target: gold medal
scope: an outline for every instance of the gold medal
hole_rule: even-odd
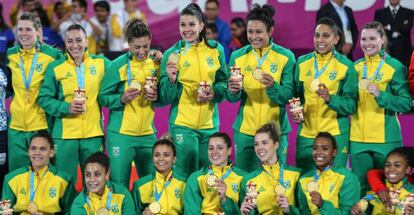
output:
[[[276,185],[274,189],[276,194],[281,195],[286,193],[286,188],[283,186],[279,184],[277,185]]]
[[[253,71],[253,78],[259,81],[263,79],[263,77],[264,71],[262,70],[263,69],[257,68]]]
[[[157,201],[152,202],[149,206],[149,208],[152,214],[156,214],[160,213],[161,209],[161,206],[159,202]]]
[[[311,82],[311,88],[313,91],[317,91],[319,88],[320,83],[319,79],[313,79]]]
[[[179,60],[179,55],[176,53],[171,53],[168,58],[168,61],[174,63],[174,64],[178,64]]]
[[[364,91],[366,91],[368,88],[368,86],[370,82],[368,79],[361,79],[358,84],[359,88],[360,89]]]
[[[319,186],[317,182],[316,181],[312,181],[308,183],[307,188],[308,192],[318,191],[319,190]]]
[[[109,215],[109,212],[107,208],[99,208],[97,211],[97,215]]]
[[[361,212],[365,212],[367,210],[368,206],[368,201],[365,199],[361,199],[357,204],[359,208],[361,211]]]
[[[38,207],[36,203],[34,202],[30,202],[27,207],[27,211],[31,214],[39,212],[38,211]]]
[[[211,187],[215,186],[217,182],[218,178],[217,176],[213,175],[208,175],[207,178],[207,184]]]
[[[141,91],[141,85],[138,80],[131,80],[130,87],[131,88],[138,89],[136,90]]]

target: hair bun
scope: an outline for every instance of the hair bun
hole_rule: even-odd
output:
[[[269,17],[273,17],[275,14],[275,10],[273,6],[271,5],[266,4],[262,6],[262,10],[265,14],[265,15]]]
[[[172,135],[170,133],[166,133],[162,135],[159,140],[167,140],[171,142],[172,143],[174,143],[174,139]]]

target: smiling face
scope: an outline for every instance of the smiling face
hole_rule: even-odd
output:
[[[248,40],[252,46],[252,47],[256,49],[260,49],[268,46],[269,44],[269,40],[271,36],[273,31],[273,27],[268,31],[265,24],[261,21],[257,20],[249,20],[247,24],[247,36]]]
[[[135,57],[139,60],[144,60],[147,58],[150,51],[150,48],[151,40],[149,36],[145,36],[143,37],[135,38],[134,37],[130,43],[128,43],[129,46],[131,51],[133,52]]]
[[[385,163],[385,167],[384,170],[385,176],[390,183],[395,184],[399,183],[407,174],[409,174],[411,168],[409,167],[406,159],[405,159],[401,156],[397,154],[391,154],[387,159]]]
[[[171,171],[172,167],[176,160],[176,158],[174,155],[173,149],[170,146],[166,145],[158,145],[154,148],[153,157],[153,162],[158,172],[164,175],[166,175]]]
[[[75,60],[79,60],[82,59],[86,48],[88,44],[85,33],[81,30],[71,30],[65,33],[65,44],[66,48],[69,53]]]
[[[190,43],[194,43],[194,42],[198,41],[199,36],[204,27],[204,23],[198,20],[196,16],[188,15],[184,15],[180,16],[180,27],[179,25],[180,34],[183,40]]]
[[[321,24],[316,27],[313,39],[315,49],[318,53],[323,55],[328,53],[331,52],[339,40],[339,36],[334,34],[332,30],[329,26],[324,24]]]
[[[50,160],[54,155],[55,154],[53,149],[51,149],[50,145],[46,139],[42,137],[35,137],[31,142],[28,151],[28,155],[30,159],[33,169],[36,170],[42,169],[42,168],[47,166],[50,162]]]
[[[211,137],[208,143],[208,156],[209,160],[214,166],[223,167],[227,165],[228,163],[229,156],[231,155],[231,147],[229,148],[226,143],[224,139],[220,137]]]
[[[34,24],[32,21],[28,20],[19,20],[17,26],[17,37],[19,41],[23,48],[28,50],[34,47],[35,43],[37,42],[38,38],[40,35],[40,29],[38,30],[35,29]]]
[[[106,183],[109,179],[109,171],[106,171],[104,166],[98,163],[88,163],[85,168],[85,174],[84,174],[86,186],[89,192],[99,195],[103,194]]]
[[[319,137],[314,140],[313,149],[312,153],[313,159],[318,169],[322,170],[326,167],[331,164],[335,157],[337,153],[337,151],[334,147],[333,143],[327,138],[323,137]]]
[[[361,35],[361,39],[360,44],[361,42],[361,47],[364,53],[369,56],[374,56],[380,52],[384,43],[384,39],[377,30],[373,29],[363,29]]]
[[[279,143],[278,142],[274,142],[270,137],[268,133],[259,133],[255,135],[255,142],[254,147],[256,154],[260,161],[266,164],[267,165],[272,165],[276,163],[278,158],[277,157],[276,151],[279,147]]]

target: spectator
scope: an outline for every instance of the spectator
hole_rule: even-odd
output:
[[[95,16],[91,17],[91,22],[100,29],[100,34],[94,34],[96,42],[97,48],[97,53],[102,53],[109,48],[108,45],[108,39],[110,34],[110,20],[108,19],[110,12],[110,5],[107,1],[103,0],[95,2],[94,7]]]
[[[232,40],[230,44],[230,48],[233,52],[234,51],[244,46],[249,44],[248,40],[247,39],[246,24],[243,18],[239,17],[236,17],[231,20],[231,24],[230,28],[232,36]]]
[[[52,46],[60,49],[64,49],[64,44],[62,39],[60,35],[50,27],[50,23],[46,12],[42,7],[38,7],[35,11],[41,22],[42,26],[42,32],[40,40],[45,43]]]
[[[13,32],[5,22],[4,18],[3,17],[3,6],[0,2],[0,53],[5,53],[7,49],[8,48],[12,47],[15,39]]]
[[[69,12],[71,9],[71,5],[66,1],[68,0],[59,0],[55,2],[55,0],[51,0],[50,4],[46,7],[45,8],[50,24],[52,25],[62,18],[63,18],[64,14]]]
[[[412,50],[412,45],[410,35],[413,24],[413,11],[404,7],[400,6],[400,0],[389,0],[390,6],[375,11],[374,20],[380,22],[384,27],[388,40],[388,47],[390,55],[398,60],[407,67],[409,66],[411,52]]]
[[[219,1],[217,0],[207,0],[205,6],[205,14],[207,21],[207,23],[214,23],[217,27],[217,41],[223,46],[226,58],[227,63],[230,57],[230,52],[229,45],[231,41],[231,34],[230,29],[227,23],[223,20],[218,17],[219,11]]]
[[[317,12],[317,22],[324,17],[328,17],[332,19],[339,27],[343,32],[345,41],[342,47],[338,51],[345,55],[352,60],[352,52],[357,42],[358,36],[358,29],[354,18],[352,9],[344,4],[345,0],[331,0],[321,7]]]
[[[217,40],[217,26],[213,23],[208,23],[206,27],[206,33],[207,39]]]
[[[40,7],[40,4],[38,0],[20,0],[16,2],[18,3],[14,5],[13,5],[10,11],[9,17],[10,17],[11,26],[14,27],[17,25],[17,21],[19,16],[25,12],[34,12],[36,8],[36,7]]]

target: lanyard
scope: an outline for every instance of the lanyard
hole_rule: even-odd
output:
[[[75,69],[77,76],[78,87],[81,89],[85,89],[85,76],[84,67],[84,63],[80,63],[82,64],[78,67],[79,66],[75,66]]]
[[[284,182],[284,178],[283,171],[284,173],[284,168],[283,164],[280,164],[279,179],[280,180],[278,180],[268,171],[263,168],[263,169],[267,175],[269,175],[271,178],[275,180],[275,181],[279,181],[279,184],[283,186],[284,187],[285,187]]]
[[[318,65],[316,57],[316,51],[314,54],[314,68],[315,72],[314,79],[318,79],[325,71],[330,63],[334,57],[334,56],[336,53],[337,52],[333,51],[332,55],[329,60],[327,64],[320,69],[322,70],[318,70]]]
[[[165,183],[163,187],[163,188],[159,194],[157,189],[156,182],[155,180],[154,182],[154,187],[155,197],[155,201],[158,202],[161,198],[162,195],[164,191],[170,184],[173,178],[173,175],[171,175],[167,181]]]
[[[183,56],[184,55],[188,52],[191,46],[191,43],[183,41],[185,42],[185,46],[183,51],[182,47],[180,51],[178,51],[177,55],[178,53]]]
[[[315,170],[314,179],[315,182],[319,180],[320,177],[323,173],[324,172],[329,170],[330,168],[329,164],[328,166],[324,168],[324,169],[320,174],[319,176],[318,174],[318,170],[317,169]]]
[[[261,66],[267,57],[269,52],[270,52],[271,48],[271,46],[268,51],[264,54],[262,58],[261,59],[259,55],[253,48],[253,52],[255,56],[258,63],[257,68],[261,68]]]
[[[107,197],[106,208],[109,212],[110,208],[110,207],[112,199],[112,191],[110,190]],[[86,196],[86,201],[89,207],[92,208],[91,205],[91,203],[89,195]]]
[[[362,198],[369,201],[374,199],[374,195],[368,194],[367,195]]]
[[[29,89],[33,75],[34,71],[35,65],[37,62],[38,56],[38,52],[37,50],[33,58],[30,68],[29,74],[27,80],[26,77],[25,70],[22,56],[20,53],[20,67],[22,76],[26,91],[29,91]]]
[[[130,86],[132,81],[131,63],[131,58],[133,58],[133,54],[131,53],[128,54],[127,67],[127,78],[128,86]],[[140,69],[140,70],[144,70],[143,69],[145,65],[146,61],[149,58],[146,58],[146,59],[142,61],[142,65]]]
[[[232,166],[230,169],[226,171],[226,172],[220,179],[224,181],[230,174],[232,171]],[[214,175],[213,171],[212,170],[211,166],[209,166],[209,169],[208,174],[210,175]]]
[[[49,170],[45,170],[45,171],[39,181],[37,187],[36,185],[36,190],[34,187],[34,171],[31,171],[30,176],[30,202],[33,202],[34,200],[35,195],[40,184],[40,183],[45,176],[48,171]]]
[[[381,60],[374,73],[368,80],[371,81],[376,77],[381,69],[385,62],[386,55],[384,52],[384,56]],[[367,79],[368,73],[368,68],[366,60],[364,62],[363,72],[363,76],[362,79]]]

